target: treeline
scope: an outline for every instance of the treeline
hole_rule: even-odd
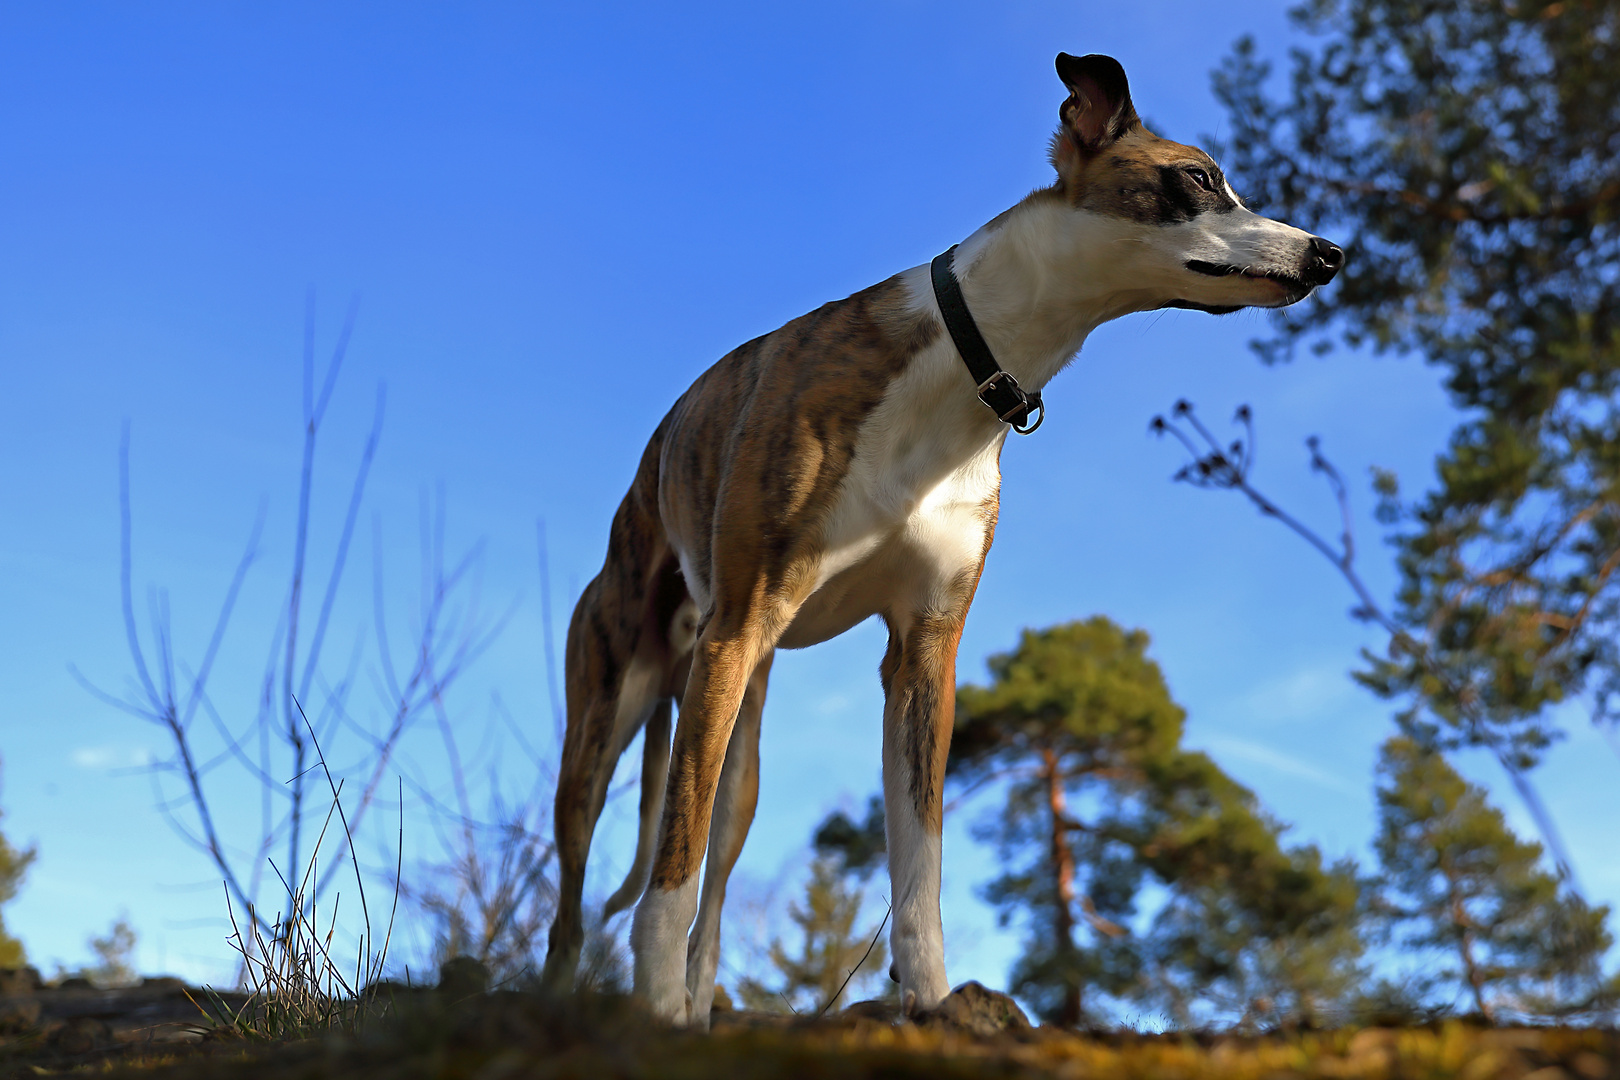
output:
[[[1620,998],[1620,975],[1605,973],[1609,908],[1588,906],[1546,863],[1541,846],[1516,837],[1483,789],[1462,779],[1435,744],[1401,733],[1383,744],[1377,766],[1376,868],[1285,840],[1285,827],[1206,755],[1182,746],[1185,712],[1170,696],[1161,669],[1147,654],[1148,635],[1100,617],[1024,633],[1016,650],[990,658],[990,684],[960,689],[949,775],[960,796],[980,789],[1000,802],[977,822],[976,837],[994,847],[1004,872],[981,890],[1005,926],[1017,926],[1024,940],[1008,986],[1044,1019],[1074,1027],[1146,1012],[1181,1027],[1234,1024],[1254,1028],[1423,1019],[1461,1010],[1493,1022],[1611,1017]],[[883,858],[882,806],[875,796],[861,822],[835,813],[815,833],[816,857],[803,902],[790,909],[801,943],[770,948],[777,980],[745,980],[745,1002],[768,1009],[785,1001],[830,1001],[871,944],[872,926],[857,923],[869,876]],[[863,966],[878,973],[884,962],[879,942]]]

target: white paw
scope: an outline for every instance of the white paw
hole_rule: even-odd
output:
[[[683,1027],[689,1024],[691,1016],[691,998],[684,988],[679,988],[672,993],[662,994],[644,992],[645,1001],[650,1012],[657,1018],[673,1025]]]
[[[936,1009],[949,993],[949,988],[940,973],[931,978],[926,973],[920,978],[903,976],[900,980],[901,1015],[909,1017]]]
[[[669,891],[649,889],[638,904],[631,935],[634,958],[634,990],[656,1017],[679,1026],[688,1025],[691,1015],[691,997],[686,985],[686,935],[696,909],[696,879],[687,887]]]
[[[713,1000],[713,987],[711,982],[706,989],[701,985],[694,990],[689,983],[688,996],[690,1025],[699,1030],[708,1030]]]

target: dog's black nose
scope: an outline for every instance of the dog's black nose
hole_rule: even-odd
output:
[[[1312,237],[1310,241],[1310,253],[1307,258],[1304,273],[1305,281],[1314,286],[1325,285],[1333,279],[1344,262],[1344,253],[1338,246],[1320,237]]]

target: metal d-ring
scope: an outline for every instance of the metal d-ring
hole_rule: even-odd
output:
[[[1022,435],[1029,435],[1039,428],[1044,421],[1044,402],[1040,392],[1037,391],[1028,395],[1028,402],[1029,408],[1025,413],[1026,422],[1032,409],[1036,416],[1035,420],[1027,426],[1020,426],[1017,422],[1008,421],[1014,431]]]

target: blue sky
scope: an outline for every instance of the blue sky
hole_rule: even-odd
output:
[[[1056,51],[1112,53],[1127,66],[1138,110],[1161,134],[1188,141],[1223,130],[1207,74],[1241,32],[1275,57],[1293,42],[1281,5],[877,2],[803,5],[13,4],[0,7],[0,653],[4,830],[42,855],[6,920],[44,967],[85,961],[85,938],[125,911],[141,935],[140,966],[217,980],[229,969],[217,879],[165,826],[141,765],[166,755],[162,733],[104,706],[74,682],[69,665],[116,692],[131,674],[118,607],[118,443],[131,430],[137,593],[167,585],[180,654],[196,659],[241,546],[262,510],[265,542],[212,685],[223,711],[250,709],[280,605],[295,511],[303,306],[313,289],[323,350],[357,295],[359,318],[317,466],[315,563],[324,567],[378,385],[386,384],[387,416],[350,576],[338,600],[332,669],[369,622],[373,527],[402,628],[415,583],[419,498],[443,491],[452,550],[481,542],[484,609],[511,620],[448,704],[469,745],[479,742],[495,695],[540,745],[550,738],[534,526],[543,517],[560,604],[597,570],[609,521],[650,429],[692,377],[735,344],[940,252],[1050,177],[1044,150],[1062,93],[1051,67]],[[1349,682],[1358,647],[1377,640],[1345,616],[1352,599],[1320,556],[1237,499],[1170,484],[1177,448],[1147,435],[1148,419],[1186,396],[1217,422],[1245,401],[1258,412],[1261,483],[1289,508],[1332,530],[1332,504],[1307,473],[1303,438],[1316,433],[1356,485],[1365,574],[1383,595],[1393,581],[1363,480],[1370,464],[1393,469],[1417,491],[1454,419],[1432,372],[1414,362],[1342,354],[1266,369],[1245,348],[1263,318],[1166,312],[1105,326],[1047,393],[1051,417],[1036,437],[1010,442],[998,538],[962,646],[960,676],[971,680],[1021,629],[1101,612],[1150,632],[1195,744],[1256,790],[1272,812],[1333,854],[1363,854],[1372,827],[1371,765],[1390,710]],[[832,643],[778,659],[765,720],[762,805],[738,874],[738,897],[784,896],[814,824],[834,806],[858,807],[878,780],[880,631],[867,625]],[[1592,898],[1620,901],[1620,865],[1608,838],[1620,807],[1619,762],[1576,717],[1539,777]],[[1017,944],[973,894],[995,865],[968,836],[971,808],[947,825],[946,920],[951,977],[999,983]],[[624,800],[603,822],[591,890],[606,891],[627,857],[633,808]],[[227,827],[252,831],[258,796],[220,777]],[[478,760],[521,787],[527,766],[508,746]],[[1488,762],[1464,757],[1462,765],[1523,817]],[[432,739],[412,747],[414,768],[436,770]],[[432,850],[430,826],[408,838],[409,858]]]

